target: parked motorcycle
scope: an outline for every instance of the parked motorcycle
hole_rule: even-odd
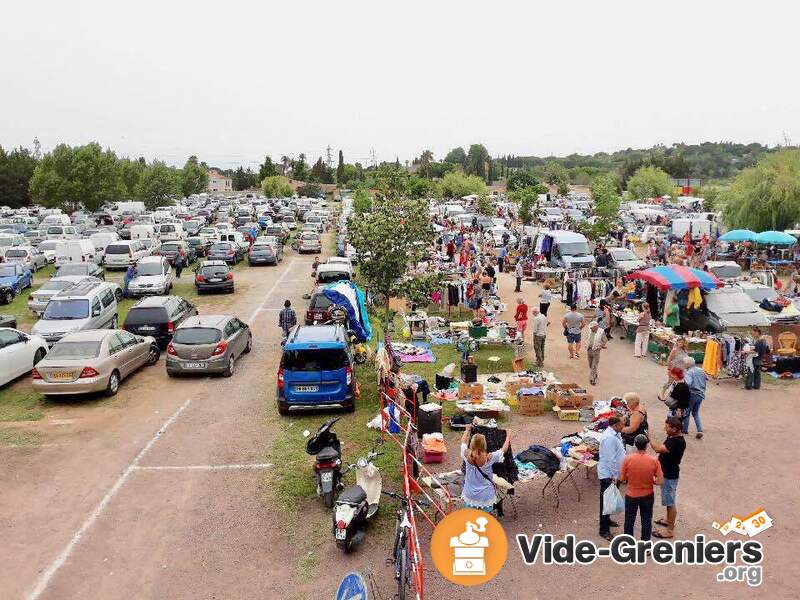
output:
[[[330,508],[334,507],[334,494],[341,484],[341,463],[340,454],[341,446],[338,438],[331,428],[341,417],[337,417],[327,421],[320,426],[316,433],[309,438],[306,445],[306,450],[309,455],[315,455],[315,463],[314,468],[317,481],[317,494],[323,498],[326,507]]]
[[[378,511],[382,487],[382,478],[379,470],[371,461],[382,453],[371,451],[364,457],[358,459],[355,465],[348,465],[347,470],[356,469],[356,485],[346,488],[337,499],[333,513],[333,531],[337,546],[345,552],[349,552],[364,539],[367,521],[373,517]]]

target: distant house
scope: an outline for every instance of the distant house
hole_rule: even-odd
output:
[[[208,172],[209,177],[208,184],[208,192],[227,192],[232,191],[232,180],[216,169],[210,169]]]

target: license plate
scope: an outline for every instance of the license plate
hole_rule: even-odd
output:
[[[139,331],[155,331],[156,328],[152,326],[141,326],[143,327],[139,327]]]
[[[213,283],[220,282],[223,280],[220,278],[211,278],[210,277],[209,282]]]
[[[73,380],[73,373],[66,371],[56,371],[50,373],[49,378],[51,380]]]
[[[196,369],[205,368],[208,364],[204,362],[188,362],[184,364],[184,367],[190,369]]]
[[[313,385],[297,385],[299,386],[295,386],[295,390],[299,392],[316,392],[319,390],[319,386]]]
[[[331,482],[333,477],[333,472],[331,471],[326,471],[321,474],[321,481],[324,482]]]
[[[346,529],[337,529],[335,535],[335,539],[339,540],[343,540],[346,539]]]

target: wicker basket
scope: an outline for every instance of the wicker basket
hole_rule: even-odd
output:
[[[535,395],[522,394],[518,395],[519,409],[521,415],[528,416],[540,416],[544,414],[544,403],[545,399],[543,395]]]

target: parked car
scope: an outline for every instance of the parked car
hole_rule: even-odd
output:
[[[41,337],[27,334],[12,328],[0,328],[0,387],[31,371],[47,353],[48,347],[46,341]]]
[[[320,235],[318,233],[310,232],[305,232],[300,234],[292,245],[297,252],[301,254],[306,252],[315,253],[320,253],[322,250],[322,244]]]
[[[157,364],[160,352],[155,340],[151,337],[136,336],[126,331],[116,330],[90,330],[71,333],[64,336],[36,366],[32,372],[32,386],[34,391],[49,396],[70,395],[103,392],[110,397],[118,392],[121,381],[143,366]]]
[[[283,227],[279,224],[274,224],[266,227],[263,231],[264,235],[275,236],[282,244],[286,243],[289,237],[288,231]]]
[[[127,292],[129,296],[161,295],[168,294],[172,287],[174,278],[171,266],[167,259],[162,256],[149,256],[139,260],[136,265],[136,274],[129,283]]]
[[[197,254],[195,248],[186,241],[174,241],[163,243],[159,246],[155,253],[166,258],[170,265],[174,265],[178,255],[184,260],[184,266],[188,266],[197,259]]]
[[[281,254],[276,253],[275,249],[271,244],[258,243],[251,246],[248,255],[248,265],[271,264],[277,265],[282,258],[282,249],[280,250]]]
[[[619,247],[621,248],[608,248],[609,262],[609,268],[618,270],[624,273],[628,273],[646,268],[647,264],[644,260],[640,259],[635,253],[628,249]]]
[[[198,258],[207,256],[207,253],[212,244],[209,240],[198,236],[187,238],[186,242],[193,248],[195,252],[195,256]]]
[[[213,243],[219,241],[220,234],[220,230],[214,227],[204,227],[199,230],[198,235],[203,238]]]
[[[198,314],[197,307],[179,296],[170,295],[168,296],[154,296],[141,299],[129,309],[122,328],[134,334],[150,336],[154,338],[162,350],[172,339],[175,329],[187,319]]]
[[[197,269],[195,275],[195,284],[198,294],[210,291],[219,291],[234,292],[234,277],[233,273],[228,265],[225,261],[213,260],[206,260]]]
[[[47,281],[29,295],[28,300],[28,308],[35,314],[40,316],[44,311],[50,299],[55,295],[61,291],[69,288],[86,279],[94,280],[99,282],[101,280],[94,278],[89,278],[81,275],[66,276],[54,277]]]
[[[47,266],[48,262],[47,257],[32,246],[19,246],[10,248],[5,251],[3,263],[16,263],[21,264],[34,273],[41,268]]]
[[[243,249],[236,244],[231,242],[220,242],[212,245],[208,252],[208,260],[218,260],[233,264],[239,263],[243,256]]]
[[[235,316],[223,315],[205,315],[191,317],[176,329],[172,340],[167,347],[167,356],[166,369],[169,376],[180,374],[195,374],[220,373],[227,377],[234,375],[236,361],[242,354],[249,353],[252,348],[252,334],[249,327]]]
[[[130,265],[135,264],[142,258],[149,255],[150,253],[141,240],[133,240],[129,241],[121,241],[109,244],[106,248],[104,256],[104,263],[107,269],[127,269]]]
[[[32,334],[41,336],[52,346],[70,332],[107,328],[116,329],[118,324],[117,303],[117,285],[109,282],[86,280],[55,294],[48,303],[40,319],[32,328]]]
[[[95,263],[91,262],[92,263],[80,263],[64,264],[58,267],[54,276],[55,277],[73,276],[94,277],[103,280],[105,279],[105,274],[103,268]]]
[[[49,264],[54,264],[56,257],[55,250],[59,241],[53,240],[45,240],[40,242],[37,248],[46,258]]]
[[[669,235],[669,228],[665,226],[653,226],[649,225],[644,227],[641,237],[641,242],[646,244],[653,240],[659,243],[666,237]]]
[[[309,305],[305,317],[305,325],[312,325],[316,323],[323,323],[330,318],[329,310],[332,304],[331,300],[323,294],[324,286],[320,286],[314,290],[310,298]]]
[[[355,408],[356,377],[353,368],[353,360],[344,327],[337,325],[320,325],[316,326],[300,326],[291,331],[284,346],[277,377],[277,402],[279,414],[286,415],[293,409],[318,409],[341,408],[351,413]]]
[[[33,277],[31,271],[21,264],[11,263],[2,263],[0,266],[0,301],[4,304],[9,304],[13,301],[14,297],[23,291],[24,289],[32,287]]]

